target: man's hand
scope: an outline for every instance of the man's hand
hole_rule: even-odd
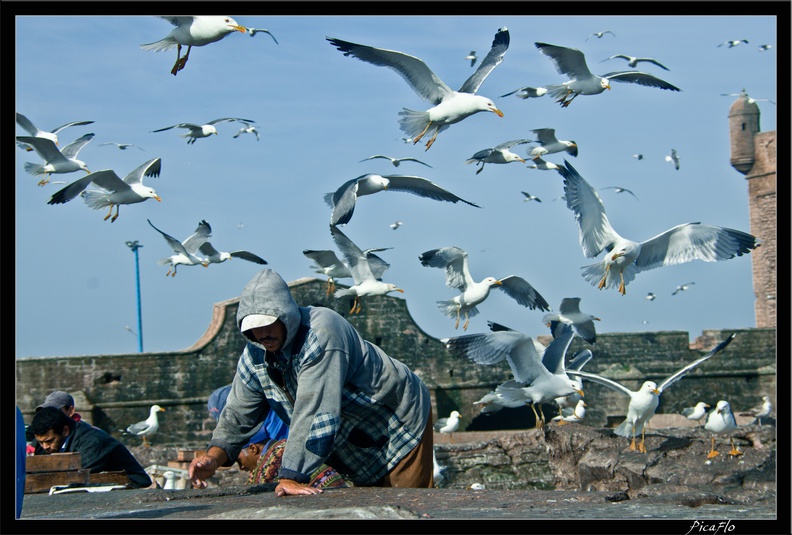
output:
[[[278,484],[275,489],[276,496],[293,495],[314,495],[324,492],[320,489],[288,479],[280,479]]]
[[[219,466],[227,460],[227,455],[221,448],[213,447],[204,455],[193,459],[188,468],[188,476],[192,483],[194,488],[202,489],[207,487],[206,480],[213,476]]]

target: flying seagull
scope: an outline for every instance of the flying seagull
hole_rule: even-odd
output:
[[[500,96],[499,98],[501,98],[515,94],[515,96],[522,99],[533,98],[537,98],[543,96],[547,93],[547,88],[541,87],[537,88],[525,86]]]
[[[646,300],[651,301],[655,300],[656,299],[656,295],[654,293],[650,292],[649,291],[645,297]]]
[[[235,139],[239,137],[240,135],[248,133],[255,135],[257,141],[261,140],[260,139],[260,135],[258,130],[256,126],[244,121],[240,121],[245,125],[232,137]]]
[[[331,235],[339,250],[343,255],[352,274],[354,285],[347,289],[337,289],[333,295],[338,298],[353,296],[354,300],[349,313],[354,314],[361,312],[361,298],[367,296],[386,295],[391,292],[404,293],[404,290],[391,283],[387,283],[377,279],[371,266],[369,257],[340,230],[336,226],[330,225]]]
[[[95,134],[91,133],[84,135],[60,150],[52,140],[44,137],[28,136],[17,136],[15,141],[31,147],[44,160],[45,164],[38,164],[26,162],[24,166],[25,171],[34,176],[42,176],[37,185],[42,186],[49,182],[51,174],[60,174],[69,173],[81,170],[90,173],[86,163],[77,159],[77,155],[84,146],[93,139]]]
[[[157,415],[158,412],[165,412],[165,409],[156,404],[151,406],[149,417],[145,420],[129,425],[126,429],[127,433],[139,436],[143,439],[143,445],[148,447],[147,437],[149,437],[157,433],[159,427],[159,423]]]
[[[555,128],[542,128],[532,130],[532,133],[537,134],[537,142],[540,146],[532,148],[529,152],[531,159],[535,160],[549,154],[561,152],[566,152],[575,157],[578,155],[578,147],[575,141],[562,140],[558,140],[555,135]]]
[[[558,313],[550,313],[543,316],[542,320],[551,330],[555,335],[559,323],[567,324],[572,326],[575,333],[589,343],[594,344],[596,341],[596,330],[593,321],[602,321],[598,317],[580,311],[579,305],[581,298],[576,297],[574,298],[564,298],[560,304]]]
[[[604,61],[615,59],[624,59],[628,61],[628,65],[632,68],[636,68],[639,62],[645,62],[653,64],[667,71],[670,70],[654,58],[642,57],[636,57],[623,54],[617,54],[603,60]]]
[[[763,52],[769,50],[773,46],[769,44],[763,44],[758,46],[758,48],[760,52]]]
[[[187,143],[194,144],[197,139],[209,137],[211,134],[219,135],[215,126],[217,124],[224,122],[238,121],[247,124],[256,122],[252,120],[237,118],[219,118],[204,124],[184,123],[180,123],[159,129],[151,131],[153,133],[160,132],[176,128],[188,129],[188,132],[180,135],[182,137],[188,138]]]
[[[612,187],[604,187],[601,189],[612,189],[616,191],[616,193],[621,193],[626,192],[633,196],[636,200],[638,200],[637,196],[630,190],[622,187],[614,186],[610,186]]]
[[[119,215],[120,205],[136,204],[151,198],[161,202],[160,198],[154,189],[143,184],[143,177],[159,177],[161,170],[161,158],[155,158],[145,162],[126,175],[123,180],[111,169],[101,170],[85,176],[73,182],[52,195],[47,204],[52,205],[65,203],[80,195],[88,207],[97,210],[109,206],[109,210],[104,220],[111,218],[114,206],[117,210],[110,223],[115,221]],[[92,183],[102,189],[98,190],[89,190],[85,189]]]
[[[471,61],[470,62],[470,67],[474,67],[477,60],[478,60],[478,56],[477,56],[475,51],[470,51],[470,53],[463,59]]]
[[[273,34],[268,29],[250,28],[249,27],[245,30],[250,37],[254,37],[257,33],[265,33],[269,35],[273,40],[276,44],[279,44],[277,40]]]
[[[16,122],[31,136],[41,138],[50,139],[58,147],[59,143],[58,133],[68,127],[87,125],[92,123],[95,121],[80,121],[70,122],[62,125],[49,131],[45,131],[40,129],[36,126],[24,115],[17,112],[16,115]],[[30,146],[25,144],[22,148],[29,152],[35,150]]]
[[[142,151],[143,149],[137,145],[126,143],[108,142],[104,142],[106,143],[102,143],[98,146],[107,146],[112,145],[116,147],[120,150],[126,150],[133,147],[137,148]]]
[[[177,47],[177,59],[171,71],[174,76],[185,67],[192,47],[204,46],[218,41],[235,31],[246,33],[248,29],[238,24],[233,18],[226,16],[160,16],[176,27],[164,38],[155,42],[139,45],[142,49],[155,52],[164,51]],[[187,50],[185,56],[181,57],[182,46],[186,46]]]
[[[675,295],[682,291],[685,291],[689,289],[689,286],[695,284],[695,282],[691,282],[680,285],[678,285],[671,295]]]
[[[604,30],[606,31],[595,32],[589,35],[586,39],[587,41],[590,37],[594,36],[598,38],[602,38],[604,35],[609,34],[614,36],[615,38],[615,33],[609,30]]]
[[[648,73],[637,71],[626,71],[612,72],[601,75],[594,75],[589,69],[586,62],[585,55],[578,49],[564,47],[541,42],[534,43],[541,53],[550,58],[558,73],[567,76],[569,80],[561,84],[546,85],[547,93],[554,98],[563,107],[567,107],[579,95],[594,95],[599,94],[611,88],[610,82],[625,82],[672,91],[682,91],[677,87]]]
[[[459,327],[460,319],[463,314],[466,319],[462,330],[467,330],[469,318],[478,314],[477,306],[487,298],[492,287],[497,287],[502,290],[519,304],[532,310],[538,308],[543,311],[550,311],[549,303],[522,277],[512,275],[499,279],[492,277],[487,277],[480,281],[476,281],[472,278],[469,268],[468,253],[459,247],[450,246],[424,252],[419,257],[421,264],[426,267],[434,267],[444,269],[446,277],[446,285],[451,288],[457,289],[462,293],[449,300],[437,302],[439,308],[446,315],[456,319],[455,330]]]
[[[539,202],[541,203],[542,202],[540,198],[529,193],[524,191],[520,192],[523,194],[524,198],[524,202],[533,201]]]
[[[345,262],[338,258],[335,252],[331,250],[312,250],[306,249],[302,253],[315,263],[311,266],[315,272],[323,274],[328,277],[327,284],[327,296],[335,292],[335,280],[341,278],[353,278],[351,269]],[[377,248],[375,249],[367,249],[362,252],[368,260],[369,266],[375,279],[381,280],[385,272],[391,265],[373,253],[384,251],[391,248]]]
[[[426,166],[431,168],[432,166],[428,164],[413,157],[404,157],[400,158],[392,157],[385,155],[377,154],[363,159],[358,163],[362,162],[375,159],[386,159],[390,161],[394,167],[398,167],[404,161],[412,161]]]
[[[739,39],[737,40],[728,40],[717,45],[717,47],[722,47],[720,46],[728,45],[728,49],[739,45],[743,43],[748,44],[748,40],[743,39]]]
[[[374,194],[383,191],[402,191],[439,201],[445,201],[455,203],[460,201],[478,208],[479,206],[463,199],[444,189],[428,179],[416,176],[400,175],[381,175],[369,173],[347,181],[334,192],[325,194],[323,199],[332,209],[330,225],[344,225],[350,221],[358,199],[362,196]]]
[[[525,159],[510,150],[514,146],[522,144],[531,143],[532,141],[528,139],[518,139],[509,141],[499,144],[494,147],[489,148],[478,151],[464,162],[467,164],[476,163],[481,165],[475,174],[479,174],[486,163],[505,164],[515,162],[525,163]]]
[[[532,163],[526,166],[531,169],[546,170],[558,170],[559,166],[555,163],[543,160],[541,157],[536,157],[532,159]]]
[[[666,155],[665,157],[665,161],[671,162],[673,163],[676,170],[680,170],[680,160],[675,149],[672,148],[671,151],[670,155]]]
[[[591,259],[606,251],[604,259],[594,264],[582,268],[582,276],[589,282],[599,288],[617,288],[622,295],[626,294],[626,285],[640,272],[656,268],[698,260],[710,262],[727,260],[748,253],[761,244],[756,237],[737,230],[694,222],[678,225],[642,242],[622,238],[612,227],[605,212],[605,208],[598,193],[575,169],[570,163],[565,161],[565,167],[560,166],[559,171],[563,176],[567,207],[573,211],[579,228],[579,240],[585,256]]]
[[[729,96],[742,97],[745,101],[745,102],[750,104],[754,104],[758,101],[766,101],[774,105],[776,105],[775,101],[768,99],[760,98],[756,98],[750,97],[744,88],[743,88],[740,93],[721,94],[721,96]]]
[[[503,118],[503,113],[499,110],[491,99],[476,94],[481,84],[497,65],[501,63],[510,41],[508,29],[502,27],[496,34],[489,52],[476,70],[457,91],[453,90],[431,71],[427,65],[419,58],[397,51],[376,48],[329,37],[325,38],[347,56],[351,55],[361,60],[375,65],[387,67],[397,72],[413,89],[419,96],[432,103],[433,107],[426,111],[418,111],[405,108],[398,114],[403,117],[399,122],[402,131],[416,143],[429,133],[432,135],[426,145],[425,151],[430,148],[441,131],[473,114],[484,111],[492,112]]]
[[[623,422],[614,429],[614,434],[632,439],[629,449],[646,453],[645,440],[645,425],[654,414],[659,402],[661,394],[671,386],[689,373],[695,368],[721,351],[735,338],[734,332],[705,355],[681,368],[666,378],[658,384],[653,381],[645,381],[638,391],[632,391],[624,385],[606,377],[580,370],[567,370],[570,375],[587,379],[627,395],[630,399],[627,416]],[[641,443],[636,448],[636,436],[639,432],[641,436]]]
[[[171,256],[163,258],[158,261],[158,265],[170,265],[166,275],[167,276],[175,277],[178,265],[192,266],[193,265],[201,265],[208,268],[209,262],[206,258],[199,257],[197,254],[199,248],[211,235],[211,226],[204,220],[200,221],[194,233],[181,242],[172,236],[162,231],[152,224],[150,220],[147,220],[152,227],[162,235],[174,253]]]
[[[227,252],[223,251],[218,251],[209,241],[205,241],[199,246],[198,251],[209,263],[220,263],[236,258],[262,265],[266,265],[267,261],[257,255],[244,250],[239,250]]]

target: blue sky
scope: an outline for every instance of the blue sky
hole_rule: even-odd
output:
[[[578,142],[578,157],[565,156],[600,193],[613,227],[625,237],[643,241],[677,224],[693,221],[750,231],[746,180],[729,165],[728,111],[736,97],[720,96],[746,89],[751,97],[776,101],[777,61],[788,58],[788,43],[779,43],[774,15],[719,15],[585,16],[547,15],[422,16],[406,3],[413,16],[286,16],[228,13],[244,26],[269,29],[277,39],[235,33],[214,44],[193,49],[185,69],[175,77],[169,74],[177,52],[148,52],[139,47],[168,35],[172,26],[152,13],[138,16],[19,16],[16,20],[16,109],[46,131],[69,121],[94,120],[94,124],[61,131],[61,147],[89,131],[97,135],[78,155],[92,171],[111,168],[122,177],[149,158],[162,157],[162,175],[145,180],[163,199],[120,208],[120,217],[112,224],[78,198],[64,205],[46,205],[61,183],[39,187],[23,166],[39,157],[15,149],[16,357],[135,353],[138,349],[137,323],[134,255],[125,242],[139,240],[144,351],[173,351],[191,346],[209,326],[214,303],[236,297],[260,266],[239,259],[208,267],[181,267],[174,279],[156,261],[171,254],[167,244],[146,220],[179,239],[186,238],[203,218],[213,227],[212,243],[221,250],[246,249],[261,256],[288,281],[314,275],[303,249],[333,249],[323,195],[362,173],[414,174],[433,181],[482,208],[433,201],[405,193],[387,192],[361,199],[344,233],[361,247],[393,247],[380,255],[392,265],[383,278],[404,289],[408,308],[421,329],[438,338],[462,334],[434,303],[455,295],[439,269],[422,267],[417,256],[430,249],[456,244],[469,252],[472,277],[522,275],[556,308],[564,297],[581,297],[581,310],[598,316],[597,332],[688,331],[692,340],[706,329],[749,328],[755,326],[750,255],[716,263],[695,262],[639,273],[624,295],[591,287],[580,275],[580,267],[597,261],[583,256],[573,212],[561,201],[563,182],[556,172],[527,169],[525,164],[486,165],[480,174],[464,161],[479,150],[513,139],[532,137],[531,129],[553,127],[559,138]],[[478,93],[493,98],[505,115],[476,114],[442,132],[431,149],[404,143],[397,122],[401,108],[429,108],[395,72],[345,56],[324,39],[328,36],[418,56],[452,88],[458,88],[473,71],[465,57],[473,49],[483,58],[497,29],[508,27],[512,41],[503,61],[483,83]],[[496,98],[518,88],[566,81],[534,46],[537,41],[581,49],[595,74],[630,69],[622,60],[601,61],[615,54],[655,57],[670,71],[641,63],[641,68],[683,89],[678,93],[623,83],[598,96],[580,96],[565,110],[551,99]],[[529,311],[495,290],[466,332],[483,332],[489,319],[532,335],[547,334],[540,310]],[[262,136],[233,138],[241,124],[219,124],[219,135],[188,145],[177,130],[150,132],[180,122],[204,122],[221,117],[253,118]],[[759,100],[762,131],[777,130],[777,105]],[[407,162],[396,168],[385,160],[359,161],[374,154],[419,158],[433,168]],[[663,159],[673,147],[682,158],[679,172]],[[144,149],[119,150],[103,142],[133,143]],[[609,186],[628,187],[638,198],[602,189]],[[54,175],[52,181],[74,181],[84,173]],[[750,41],[734,48],[716,46],[732,38]],[[690,290],[671,296],[677,285],[695,281]],[[521,190],[537,195],[543,202],[524,202]],[[606,30],[614,32],[599,39],[590,34]],[[397,219],[404,222],[396,231],[388,226]],[[546,159],[562,164],[558,153]]]

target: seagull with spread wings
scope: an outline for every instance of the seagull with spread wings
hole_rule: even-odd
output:
[[[596,330],[593,321],[602,321],[598,317],[580,311],[579,304],[581,299],[580,297],[562,299],[558,313],[552,313],[544,315],[542,319],[545,324],[551,328],[551,332],[555,333],[559,323],[567,324],[572,326],[576,334],[593,345],[596,341]]]
[[[525,159],[510,150],[514,146],[522,144],[531,143],[533,140],[525,139],[518,139],[502,143],[490,148],[484,149],[477,152],[464,162],[467,164],[476,163],[481,165],[476,172],[477,175],[482,171],[485,163],[504,164],[515,162],[525,163]]]
[[[539,146],[533,148],[528,152],[531,159],[535,160],[549,154],[561,152],[566,152],[575,157],[578,155],[578,147],[576,142],[572,140],[560,140],[556,138],[555,132],[555,128],[541,128],[532,130],[533,133],[537,135],[537,142]]]
[[[537,88],[526,86],[517,89],[508,93],[502,95],[498,98],[501,98],[515,94],[516,97],[523,99],[532,98],[537,98],[543,96],[547,93],[547,88],[541,87]]]
[[[51,174],[64,174],[81,170],[90,173],[86,163],[77,159],[77,155],[84,146],[93,139],[95,134],[89,133],[84,135],[60,150],[52,140],[46,137],[26,136],[16,136],[16,142],[29,146],[44,160],[45,164],[37,164],[27,161],[24,166],[25,171],[34,176],[44,176],[37,184],[43,186],[49,182]]]
[[[638,200],[637,196],[630,190],[626,188],[616,186],[613,186],[609,187],[604,187],[600,189],[612,189],[616,191],[616,193],[622,193],[626,192],[633,196],[636,200]]]
[[[431,168],[432,166],[416,158],[412,157],[404,157],[398,158],[385,155],[378,154],[365,158],[359,162],[367,161],[375,159],[386,159],[390,161],[394,167],[399,167],[400,163],[406,161],[412,161],[423,165]]]
[[[238,138],[239,136],[247,133],[255,135],[257,141],[261,140],[260,139],[260,134],[256,126],[244,121],[240,121],[244,126],[235,134],[233,136],[234,139]]]
[[[138,148],[138,149],[142,151],[145,150],[136,145],[128,143],[106,142],[99,144],[99,146],[107,146],[112,145],[114,146],[120,150],[126,150],[132,147]]]
[[[615,59],[624,59],[628,61],[628,65],[632,68],[636,68],[639,62],[645,62],[653,64],[667,71],[670,70],[654,58],[644,57],[636,57],[623,54],[617,54],[603,60],[604,61]]]
[[[638,391],[632,391],[624,385],[609,378],[580,370],[568,370],[569,375],[587,379],[624,394],[630,398],[627,415],[624,421],[614,429],[614,434],[632,439],[629,449],[646,453],[645,440],[645,425],[654,414],[659,403],[660,395],[667,389],[700,365],[721,351],[735,338],[734,332],[705,355],[674,372],[658,384],[653,381],[645,381]],[[639,432],[641,436],[640,445],[636,446],[636,436]]]
[[[335,252],[331,250],[313,250],[305,249],[302,253],[315,263],[311,266],[315,272],[323,274],[328,277],[327,282],[327,296],[335,292],[335,280],[342,278],[353,278],[352,272],[349,266],[337,256]],[[391,265],[373,253],[384,251],[391,248],[377,248],[375,249],[367,249],[362,252],[368,260],[369,266],[376,280],[381,280],[385,272]]]
[[[487,277],[480,281],[476,281],[472,278],[469,268],[468,253],[459,247],[449,246],[424,252],[419,257],[421,264],[426,267],[434,267],[444,269],[446,277],[446,285],[451,288],[458,289],[461,293],[450,300],[438,301],[438,306],[445,315],[456,319],[455,330],[459,327],[461,316],[465,317],[463,331],[467,329],[470,317],[475,317],[478,313],[477,306],[486,300],[492,287],[498,287],[519,304],[532,310],[538,308],[543,311],[550,310],[549,304],[526,280],[519,276],[511,275],[499,279],[492,277]]]
[[[166,275],[167,276],[175,277],[178,265],[183,265],[187,266],[200,265],[207,268],[210,262],[206,259],[197,255],[199,247],[211,237],[211,226],[204,220],[200,221],[194,233],[192,234],[182,242],[157,228],[150,220],[147,220],[152,227],[163,236],[166,241],[171,248],[174,254],[168,257],[163,258],[158,261],[158,265],[170,265]]]
[[[122,180],[112,169],[100,170],[85,176],[73,182],[52,195],[47,204],[52,205],[65,203],[80,195],[88,207],[97,210],[109,206],[109,210],[104,220],[111,218],[114,206],[117,212],[112,216],[111,223],[115,221],[119,215],[120,205],[136,204],[152,198],[161,203],[161,199],[154,188],[143,185],[143,177],[159,177],[161,170],[161,158],[155,158],[142,164],[132,171]],[[89,190],[85,189],[92,183],[102,189],[98,190]]]
[[[665,156],[665,161],[667,161],[673,163],[675,170],[679,170],[680,168],[680,159],[675,149],[672,148],[670,154]]]
[[[709,262],[726,260],[748,253],[760,245],[759,239],[749,234],[729,228],[707,225],[696,222],[678,225],[642,242],[622,238],[612,227],[605,212],[605,208],[598,193],[566,160],[564,166],[560,166],[559,171],[564,178],[564,188],[567,207],[574,212],[579,229],[580,244],[586,257],[591,258],[605,252],[605,258],[597,263],[583,267],[582,277],[599,288],[617,288],[622,295],[626,294],[626,285],[635,278],[636,274],[651,269],[698,260]]]
[[[208,241],[206,241],[199,246],[198,251],[209,263],[220,263],[236,258],[262,265],[266,265],[268,262],[262,258],[255,254],[245,250],[237,250],[228,252],[224,251],[219,251]]]
[[[430,148],[440,132],[478,112],[492,112],[503,118],[503,112],[498,109],[491,99],[476,94],[482,83],[496,66],[500,64],[509,46],[510,38],[508,29],[500,28],[495,35],[491,48],[476,70],[456,92],[447,85],[419,58],[397,51],[378,48],[327,37],[326,39],[346,56],[352,56],[369,63],[390,68],[398,73],[420,97],[432,103],[433,107],[425,111],[418,111],[405,108],[398,114],[403,118],[399,121],[401,129],[415,144],[427,134],[431,136],[426,145],[425,151]]]
[[[50,139],[57,147],[59,143],[58,133],[68,127],[87,125],[92,123],[95,121],[76,121],[67,123],[60,126],[49,131],[45,131],[40,129],[30,121],[27,117],[22,114],[17,112],[16,115],[16,122],[31,136],[41,138]],[[23,144],[20,146],[29,152],[35,150],[29,145]]]
[[[334,192],[325,194],[323,199],[332,209],[330,221],[330,225],[344,225],[350,221],[355,209],[357,200],[362,196],[374,194],[383,191],[402,191],[439,201],[443,201],[455,203],[460,202],[479,208],[476,204],[469,202],[442,188],[433,182],[423,177],[403,175],[381,175],[369,173],[347,181]]]
[[[215,125],[224,122],[238,121],[247,124],[256,122],[248,119],[234,118],[221,118],[210,121],[206,124],[180,123],[159,129],[151,131],[153,133],[160,132],[176,128],[182,128],[189,131],[179,136],[187,138],[187,144],[194,144],[197,139],[211,136],[212,134],[219,135]]]

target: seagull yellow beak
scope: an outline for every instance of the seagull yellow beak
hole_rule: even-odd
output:
[[[161,198],[158,196],[153,197],[159,202],[161,202]]]
[[[498,280],[493,284],[498,285],[502,285],[502,282]]]
[[[395,291],[402,293],[404,293],[404,290],[399,288],[396,288]]]
[[[239,25],[235,26],[233,26],[234,30],[238,31],[242,33],[247,33],[247,31],[248,31],[246,27]]]
[[[159,412],[165,412],[165,409],[160,407],[159,410]]]
[[[492,111],[498,115],[500,117],[504,117],[504,116],[503,112],[496,108],[495,108],[490,111]]]
[[[582,397],[584,397],[584,392],[581,390],[575,390],[575,392],[576,392]],[[585,404],[584,405],[585,407]]]
[[[618,258],[624,256],[624,253],[618,252],[616,253],[614,253],[611,259],[613,261],[614,261]]]
[[[608,84],[605,85],[606,89],[610,90],[611,88],[612,87]]]
[[[652,392],[658,395],[660,395],[660,391],[657,389],[652,389]]]

